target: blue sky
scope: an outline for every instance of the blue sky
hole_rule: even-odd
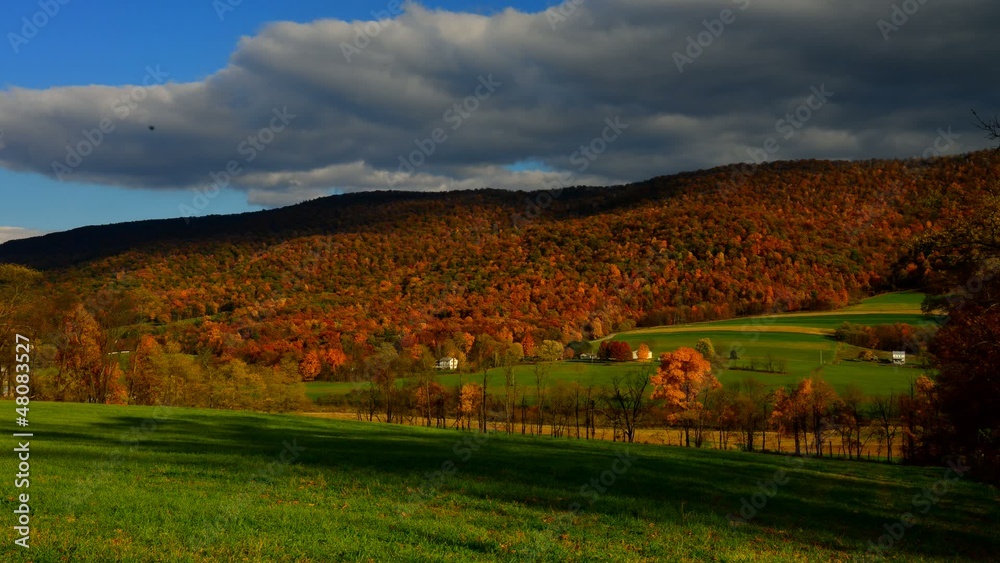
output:
[[[123,1],[4,0],[0,12],[0,241],[87,225],[179,216],[234,213],[286,205],[325,195],[385,189],[434,191],[483,188],[535,190],[574,185],[615,185],[678,172],[760,160],[904,158],[953,155],[992,146],[973,125],[970,108],[986,116],[1000,113],[994,93],[1000,88],[1000,44],[994,38],[1000,3],[969,0],[923,3],[902,22],[892,10],[899,0],[608,0],[434,1],[409,3],[384,26],[374,21],[398,5],[385,0],[363,2],[226,0]],[[87,134],[106,121],[111,128],[88,146]],[[93,153],[71,165],[73,147],[89,148]],[[143,98],[119,115],[121,99],[137,95]],[[153,68],[167,75],[140,88]],[[24,18],[38,22],[38,30],[25,28]]]
[[[7,33],[21,34],[22,18],[31,18],[40,10],[38,0],[6,0],[0,4],[0,29],[7,38],[0,47],[0,87],[43,89],[59,86],[136,84],[143,76],[147,65],[160,64],[174,82],[199,81],[224,67],[241,36],[254,34],[267,22],[278,21],[310,22],[317,19],[371,20],[373,11],[387,11],[387,1],[334,2],[314,0],[287,2],[245,0],[231,10],[221,9],[221,22],[212,0],[177,0],[148,2],[104,0],[96,4],[78,0],[70,0],[27,44],[21,45],[15,55]],[[40,231],[57,231],[87,225],[179,216],[178,205],[190,202],[194,194],[187,190],[149,191],[57,180],[40,175],[0,169],[0,225]],[[424,2],[425,7],[490,14],[509,6],[528,11],[544,10],[553,3],[542,1],[465,1]],[[213,202],[211,213],[236,213],[264,208],[248,203],[246,196],[234,191],[223,191]]]

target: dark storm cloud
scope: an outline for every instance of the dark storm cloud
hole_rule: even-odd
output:
[[[205,186],[233,161],[239,168],[230,181],[257,203],[277,205],[328,193],[385,188],[435,190],[486,187],[535,189],[551,185],[560,172],[573,172],[572,183],[615,183],[760,157],[769,139],[775,140],[767,159],[905,157],[922,155],[950,127],[952,153],[988,146],[973,124],[969,109],[996,112],[998,46],[989,38],[1000,15],[1000,4],[967,0],[848,1],[746,0],[703,2],[649,0],[584,1],[566,17],[509,10],[489,16],[432,11],[414,4],[393,22],[274,23],[239,42],[227,67],[199,83],[171,83],[169,65],[159,60],[136,72],[136,87],[87,86],[33,90],[12,87],[0,93],[1,165],[71,180],[151,189]],[[523,160],[543,162],[551,171],[511,171],[504,166]],[[609,137],[607,124],[617,119],[625,126]],[[581,144],[602,150],[580,153]]]

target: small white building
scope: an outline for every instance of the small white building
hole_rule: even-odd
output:
[[[440,370],[457,370],[459,362],[457,358],[451,357],[445,357],[438,360],[435,367]]]
[[[905,365],[906,357],[906,351],[892,351],[892,362],[897,365]]]

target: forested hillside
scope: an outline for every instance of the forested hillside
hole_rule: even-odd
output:
[[[971,210],[1000,170],[1000,157],[991,151],[929,160],[844,162],[810,161],[780,162],[755,167],[735,166],[660,178],[627,186],[528,193],[496,189],[451,193],[378,193],[335,196],[276,210],[233,216],[94,227],[1,245],[0,260],[43,269],[44,304],[34,307],[59,320],[81,302],[93,312],[112,295],[127,296],[138,326],[122,338],[122,346],[135,348],[143,331],[187,353],[240,359],[251,365],[268,366],[308,360],[303,377],[331,376],[357,365],[387,345],[416,367],[448,353],[463,360],[479,334],[522,343],[525,353],[547,338],[565,343],[638,326],[707,320],[765,312],[833,308],[878,290],[917,285],[937,264],[912,250],[918,236],[958,221]]]

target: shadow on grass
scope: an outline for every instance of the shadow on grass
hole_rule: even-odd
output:
[[[1000,519],[996,490],[962,480],[925,516],[912,506],[911,498],[943,477],[944,468],[918,468],[812,459],[789,463],[786,456],[699,450],[685,448],[496,435],[479,444],[474,434],[395,425],[361,423],[299,417],[179,410],[151,425],[149,417],[124,415],[99,416],[100,425],[55,426],[61,430],[40,432],[39,442],[82,444],[106,448],[109,454],[135,446],[129,458],[146,452],[171,455],[212,454],[245,461],[247,467],[260,467],[280,459],[290,446],[300,448],[293,464],[306,468],[391,476],[410,490],[424,486],[429,475],[451,462],[456,471],[436,484],[421,504],[432,505],[445,496],[510,503],[548,514],[568,512],[575,502],[587,513],[614,518],[639,518],[680,525],[683,518],[704,518],[744,535],[771,534],[775,528],[792,532],[792,541],[854,551],[885,534],[884,525],[896,523],[905,511],[917,514],[919,521],[893,549],[893,553],[930,556],[979,558],[1000,552],[996,522]],[[746,523],[732,524],[727,515],[736,513],[782,469],[789,478]],[[615,473],[617,455],[627,452],[636,459],[623,472]],[[52,451],[53,456],[79,457],[79,453]],[[401,502],[410,492],[400,491]]]

